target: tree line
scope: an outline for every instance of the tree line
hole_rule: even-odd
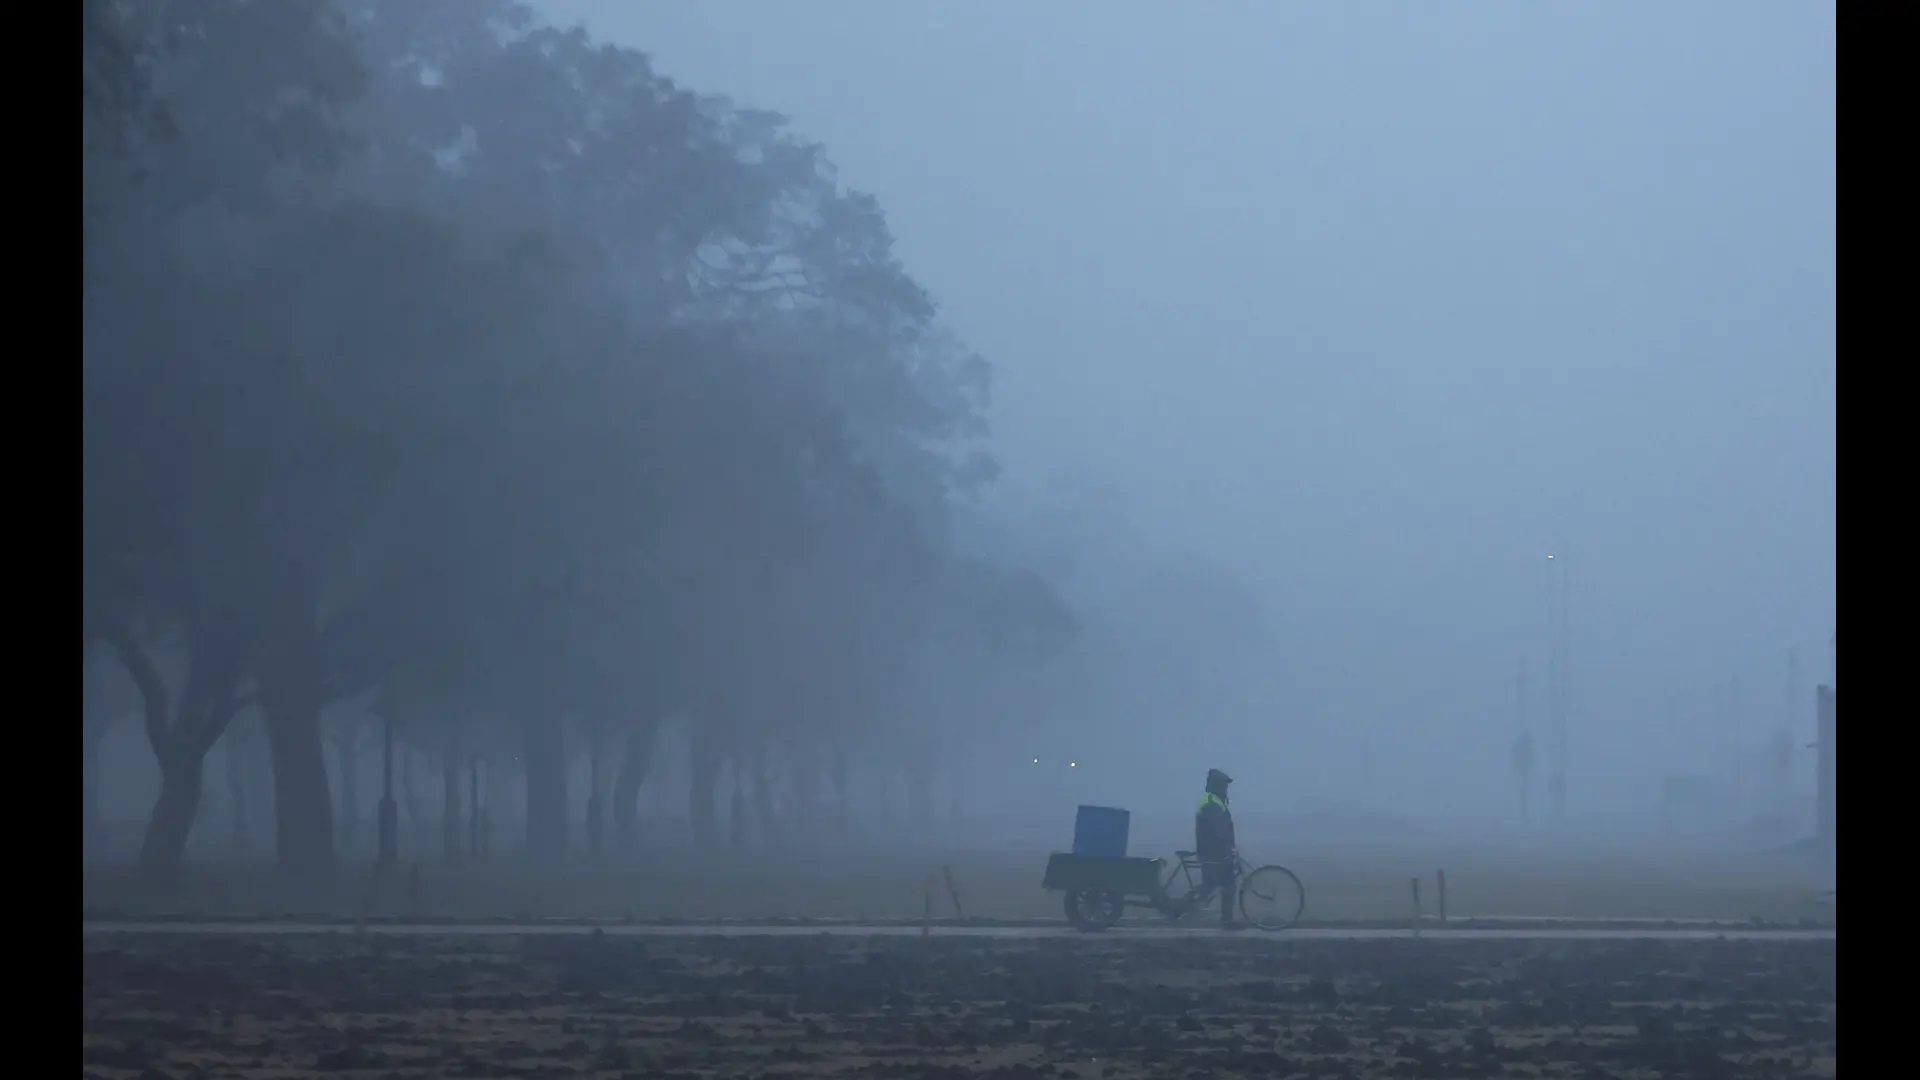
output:
[[[137,718],[161,775],[140,862],[158,881],[176,876],[201,807],[210,749],[254,716],[271,768],[275,858],[289,877],[324,881],[339,863],[324,733],[343,703],[377,703],[416,750],[441,760],[448,853],[458,853],[462,763],[480,745],[511,747],[524,783],[528,852],[553,859],[568,847],[570,731],[588,736],[596,808],[604,746],[614,835],[629,844],[663,721],[687,716],[689,817],[696,839],[715,842],[717,777],[729,767],[768,823],[840,784],[849,747],[885,747],[911,773],[931,775],[948,725],[1005,722],[957,707],[956,697],[1048,663],[1075,640],[1080,620],[1045,575],[956,541],[955,517],[999,472],[985,441],[991,367],[963,344],[895,254],[884,213],[781,117],[675,84],[640,54],[542,23],[512,0],[86,0],[83,48],[84,655],[89,674],[116,664],[137,689]],[[788,791],[768,791],[769,762],[779,762]],[[87,708],[90,753],[102,718]]]

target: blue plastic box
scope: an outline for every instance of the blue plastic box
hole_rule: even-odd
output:
[[[1125,858],[1127,854],[1130,828],[1130,812],[1124,809],[1098,806],[1082,805],[1077,809],[1073,848],[1073,855],[1112,858]]]

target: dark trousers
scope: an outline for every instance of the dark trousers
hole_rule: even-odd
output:
[[[1222,924],[1232,922],[1236,897],[1236,876],[1237,868],[1231,856],[1202,862],[1202,878],[1204,886],[1218,889]]]

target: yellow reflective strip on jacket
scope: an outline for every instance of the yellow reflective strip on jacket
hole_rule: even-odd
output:
[[[1216,795],[1210,792],[1205,794],[1200,802],[1197,812],[1203,811],[1210,804],[1219,806],[1223,809],[1227,808],[1225,802]]]

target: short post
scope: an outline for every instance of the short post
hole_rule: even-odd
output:
[[[1447,897],[1447,885],[1445,872],[1443,867],[1436,872],[1437,886],[1437,908],[1439,921],[1446,922],[1448,918]]]
[[[931,877],[925,883],[923,906],[922,936],[930,936],[933,905],[933,881]]]
[[[1422,910],[1420,894],[1420,879],[1416,876],[1411,879],[1411,890],[1413,905],[1413,931],[1416,936],[1420,933],[1422,915]]]

